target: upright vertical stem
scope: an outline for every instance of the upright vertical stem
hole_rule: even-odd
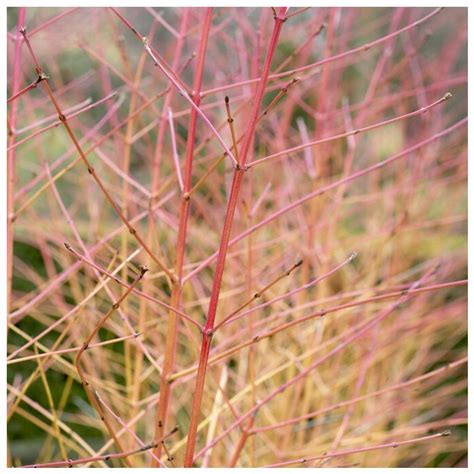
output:
[[[160,169],[161,157],[163,149],[166,127],[166,122],[165,117],[174,95],[175,90],[171,86],[165,97],[160,122],[160,126],[157,135],[156,144],[151,169],[151,180],[152,184],[151,191],[151,197],[149,202],[150,218],[146,236],[147,244],[152,248],[155,235],[155,224],[153,218],[153,206],[158,192],[160,181]],[[183,12],[180,23],[180,35],[175,45],[173,64],[172,65],[173,70],[177,70],[181,59],[186,31],[188,24],[190,10],[186,8]],[[135,374],[134,389],[132,396],[134,411],[130,417],[132,420],[138,410],[138,402],[140,391],[143,362],[143,352],[137,351],[135,355],[135,366],[134,370]],[[141,299],[139,310],[139,331],[145,331],[146,313],[149,304],[145,299]],[[146,279],[143,286],[143,291],[148,294],[153,281]],[[157,451],[161,451],[161,443],[156,443]],[[151,460],[160,459],[155,454]],[[159,241],[157,245],[159,249]]]
[[[261,104],[268,79],[272,59],[286,14],[287,7],[280,7],[274,18],[275,22],[270,44],[267,52],[261,78],[257,89],[249,122],[240,154],[240,160],[235,169],[221,238],[215,273],[206,322],[204,329],[192,409],[185,458],[184,467],[191,467],[193,463],[198,423],[201,409],[201,405],[208,360],[212,339],[215,319],[227,252],[231,233],[233,220],[250,147],[253,138]]]
[[[196,109],[192,108],[190,117],[186,150],[183,190],[180,209],[175,270],[177,278],[172,287],[171,304],[172,308],[179,308],[181,296],[184,257],[190,206],[190,198],[189,193],[192,182],[192,171],[197,119],[198,115]],[[165,432],[171,388],[167,377],[173,372],[176,350],[176,342],[178,330],[178,316],[170,310],[168,322],[164,363],[160,383],[160,396],[155,418],[155,439],[160,439]],[[205,57],[212,16],[212,8],[207,8],[203,25],[193,87],[193,100],[196,106],[200,106],[202,81]],[[161,457],[162,445],[159,443],[153,452],[157,457]],[[153,459],[153,466],[158,465]]]
[[[128,175],[130,171],[131,153],[131,138],[133,135],[135,124],[135,118],[133,114],[137,107],[137,91],[139,86],[143,71],[146,55],[142,54],[139,60],[133,81],[134,85],[131,95],[128,115],[129,119],[127,125],[125,135],[125,141],[122,155],[123,159],[122,168],[124,173]],[[132,363],[131,346],[130,341],[124,341],[124,348],[125,382],[129,396],[132,388]],[[123,180],[122,187],[122,203],[124,216],[129,219],[129,184],[127,180]],[[128,233],[123,233],[121,237],[121,251],[122,259],[126,258],[128,251],[128,243],[129,237]],[[127,278],[128,269],[124,266],[122,270],[122,278],[125,282]],[[127,301],[124,301],[124,311],[128,312]]]
[[[12,287],[13,265],[13,234],[14,212],[14,195],[15,173],[15,149],[13,148],[7,153],[7,210],[8,214],[7,219],[7,309],[10,310]],[[26,8],[22,7],[19,11],[17,26],[17,33],[14,52],[12,88],[11,95],[13,96],[20,90],[21,64],[21,53],[22,37],[19,31],[25,22]],[[8,119],[9,124],[8,131],[8,149],[15,143],[15,136],[14,132],[16,122],[17,102],[13,101],[11,105],[10,112]]]

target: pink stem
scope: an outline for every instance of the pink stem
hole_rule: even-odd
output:
[[[7,227],[7,309],[9,309],[11,304],[13,268],[13,236],[14,206],[15,165],[16,159],[15,152],[11,151],[7,153],[7,210],[8,214]],[[17,26],[17,33],[15,43],[13,71],[12,88],[13,97],[18,92],[21,76],[21,53],[22,37],[19,30],[24,26],[26,14],[26,8],[22,7],[19,11]],[[11,132],[8,137],[8,147],[14,144],[15,138],[13,131],[15,127],[17,115],[17,103],[13,102],[9,117],[9,125]]]
[[[318,189],[277,211],[232,239],[229,243],[230,247],[252,233],[303,203],[315,197],[323,194],[344,184],[352,181],[362,176],[366,175],[410,154],[427,145],[449,134],[468,122],[466,117],[455,124],[423,141],[385,160],[348,176],[342,179],[329,184]],[[184,278],[185,281],[189,279],[198,273],[210,263],[216,259],[218,251],[205,260]]]
[[[388,125],[392,123],[425,113],[432,108],[442,103],[451,98],[451,94],[447,93],[441,98],[427,106],[406,114],[388,120],[347,132],[321,139],[316,141],[305,143],[301,145],[275,153],[251,162],[247,165],[250,167],[260,164],[269,160],[288,155],[288,154],[297,152],[320,144],[347,137]]]
[[[365,447],[347,449],[340,451],[317,456],[313,456],[294,460],[286,461],[265,466],[263,467],[270,468],[283,467],[294,464],[306,463],[312,461],[331,458],[370,451],[389,448],[396,448],[400,446],[421,442],[428,441],[442,437],[448,436],[451,434],[449,430],[443,432],[417,438],[401,441],[394,441],[378,445]]]
[[[390,39],[418,26],[424,22],[438,14],[444,8],[437,8],[436,10],[416,21],[404,27],[385,36],[356,48],[344,52],[304,66],[272,75],[267,79],[271,80],[291,75],[321,66],[344,58],[359,52],[364,52],[378,45],[390,40]],[[217,87],[204,91],[203,95],[213,94],[214,93],[258,82],[258,79],[252,79]]]

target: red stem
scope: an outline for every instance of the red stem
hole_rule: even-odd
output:
[[[173,285],[171,299],[171,307],[179,308],[181,298],[183,269],[190,204],[189,193],[192,183],[192,170],[197,120],[198,114],[196,108],[193,108],[190,116],[188,137],[186,151],[183,190],[181,202],[177,243],[177,248],[175,268],[177,280]],[[162,437],[166,427],[171,388],[168,379],[174,368],[179,320],[174,311],[170,311],[168,322],[164,363],[160,381],[160,395],[155,422],[155,439]],[[193,102],[198,108],[201,100],[200,94],[204,69],[205,56],[212,17],[212,8],[207,8],[203,25],[195,77],[193,85],[194,89]],[[162,446],[159,442],[153,452],[157,457],[161,456]],[[154,460],[152,466],[158,466]]]
[[[7,308],[10,309],[12,288],[13,262],[13,238],[14,204],[15,166],[15,150],[10,150],[7,155],[7,213],[8,211],[7,229]],[[15,43],[15,47],[12,86],[12,95],[15,96],[19,89],[21,70],[21,52],[22,38],[20,31],[25,22],[26,8],[22,7],[19,12],[17,27],[17,35]],[[15,136],[13,132],[16,123],[17,103],[13,103],[10,111],[9,120],[9,126],[10,132],[8,138],[8,147],[12,146],[15,141]]]
[[[250,147],[253,138],[261,104],[268,79],[272,58],[275,51],[287,9],[286,7],[280,7],[275,18],[275,23],[270,43],[265,60],[261,78],[256,93],[250,119],[242,147],[239,164],[235,169],[221,238],[215,273],[206,322],[204,329],[194,396],[184,463],[184,467],[191,467],[193,463],[197,432],[208,360],[211,346],[214,324],[225,264],[232,228],[233,220]]]
[[[7,104],[13,102],[20,97],[26,93],[30,90],[36,88],[40,80],[41,79],[36,80],[13,95],[7,99]]]

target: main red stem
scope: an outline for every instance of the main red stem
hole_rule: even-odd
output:
[[[184,467],[191,467],[193,463],[197,432],[208,360],[211,346],[216,313],[229,242],[232,229],[233,220],[250,147],[258,118],[259,112],[270,70],[271,63],[275,50],[287,9],[286,7],[280,7],[275,18],[275,23],[270,43],[265,60],[262,75],[258,86],[248,127],[245,136],[240,155],[240,161],[234,172],[219,249],[216,266],[216,270],[211,293],[208,313],[204,329],[198,369],[186,449]]]
[[[186,151],[183,191],[181,202],[179,222],[175,268],[177,280],[173,285],[171,299],[171,305],[178,310],[180,302],[182,289],[182,280],[184,257],[190,206],[189,192],[192,184],[192,170],[196,130],[197,118],[197,111],[193,108],[190,116],[188,137]],[[168,380],[169,375],[173,372],[176,350],[176,343],[179,323],[178,316],[171,310],[169,316],[164,363],[160,381],[160,396],[155,419],[155,439],[160,439],[165,432],[171,389]],[[198,60],[193,87],[194,91],[193,101],[198,107],[200,103],[200,96],[204,67],[205,55],[212,17],[212,8],[208,8],[205,15],[202,32],[198,56]],[[161,457],[161,443],[157,443],[154,453],[157,457]],[[159,466],[154,460],[152,466]]]

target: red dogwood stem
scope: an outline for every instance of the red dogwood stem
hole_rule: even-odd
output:
[[[280,7],[275,17],[275,23],[269,47],[267,52],[261,77],[255,96],[253,107],[241,150],[239,162],[235,169],[222,232],[218,256],[206,323],[204,329],[192,409],[185,456],[184,467],[192,467],[197,434],[197,430],[201,409],[201,405],[208,360],[210,351],[216,313],[229,242],[232,228],[233,220],[240,190],[246,167],[246,163],[258,118],[259,112],[268,78],[272,59],[286,14],[287,7]]]

